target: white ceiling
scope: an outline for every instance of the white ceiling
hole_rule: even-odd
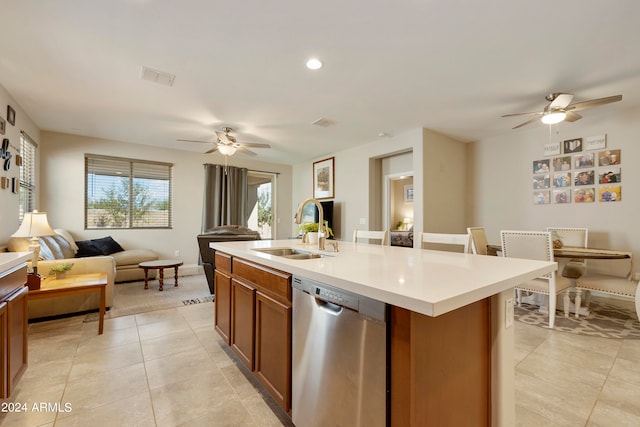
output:
[[[234,128],[239,141],[271,144],[272,149],[256,149],[261,160],[293,164],[377,139],[381,131],[393,136],[423,126],[466,142],[506,132],[527,118],[500,118],[503,114],[541,110],[547,103],[543,97],[550,92],[575,93],[574,102],[622,93],[623,101],[583,111],[583,122],[640,105],[640,1],[632,0],[601,1],[597,0],[393,0],[251,0],[237,1],[205,0],[123,0],[101,1],[75,0],[0,0],[0,82],[41,129],[202,152],[212,147],[203,144],[179,143],[175,139],[214,140],[213,131],[227,125]],[[142,65],[177,75],[172,88],[140,80]],[[311,55],[320,58],[326,65],[319,71],[308,71],[303,64]],[[310,124],[321,117],[334,123],[326,128]]]

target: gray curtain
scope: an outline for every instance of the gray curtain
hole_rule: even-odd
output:
[[[202,227],[202,233],[216,226],[231,225],[247,226],[248,213],[248,182],[247,175],[248,169],[214,164],[204,164],[205,170],[205,180]]]

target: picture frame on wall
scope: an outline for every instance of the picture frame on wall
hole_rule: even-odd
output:
[[[610,150],[602,151],[598,153],[598,166],[602,166],[619,165],[621,162],[621,150],[617,149],[615,150]]]
[[[414,199],[414,196],[413,185],[404,185],[404,193],[403,191],[404,197],[404,203],[413,203]]]
[[[542,205],[551,203],[550,202],[550,196],[549,191],[537,191],[533,193],[533,203],[537,205]]]
[[[6,122],[4,118],[0,117],[0,134],[3,135],[5,134],[6,130]]]
[[[582,138],[576,138],[572,139],[563,141],[563,152],[566,154],[571,153],[582,152]]]
[[[15,111],[9,104],[7,107],[7,119],[6,119],[11,125],[15,125],[16,112]]]
[[[324,159],[313,163],[313,192],[314,198],[319,200],[324,199],[330,199],[335,197],[335,157]]]
[[[591,187],[585,188],[577,188],[573,190],[574,196],[574,203],[591,203],[595,201],[595,188]]]
[[[601,202],[617,202],[622,200],[621,190],[621,186],[603,186],[598,189],[598,200]]]
[[[601,149],[606,148],[606,134],[601,135],[586,137],[584,141],[584,150],[590,150]]]

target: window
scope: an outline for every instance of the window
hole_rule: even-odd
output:
[[[19,170],[19,220],[22,221],[25,213],[32,212],[35,206],[36,174],[36,153],[37,145],[25,132],[21,132],[20,139],[20,150],[21,164]]]
[[[248,179],[248,205],[252,207],[248,222],[248,227],[259,232],[262,239],[273,239],[276,233],[274,219],[276,215],[274,202],[275,200],[276,174],[267,172],[248,171],[247,175]]]
[[[170,228],[172,224],[171,193],[171,182],[172,164],[88,154],[85,157],[85,229],[126,228]]]

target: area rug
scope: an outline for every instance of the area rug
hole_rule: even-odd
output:
[[[144,290],[144,281],[116,283],[114,287],[114,302],[112,308],[105,313],[105,318],[111,318],[188,305],[210,302],[215,298],[210,293],[205,275],[196,275],[179,277],[179,286],[175,288],[173,278],[165,279],[162,293],[158,289],[158,280],[149,280],[149,289]],[[98,313],[88,313],[84,322],[98,321]]]
[[[571,312],[569,319],[560,311],[556,313],[554,330],[587,336],[617,339],[640,339],[640,323],[637,318],[633,304],[626,301],[619,301],[608,298],[592,297],[589,309],[591,313],[587,316],[580,316],[577,320]],[[528,324],[548,328],[548,317],[546,313],[539,313],[539,306],[523,303],[521,307],[515,306],[515,320]]]

